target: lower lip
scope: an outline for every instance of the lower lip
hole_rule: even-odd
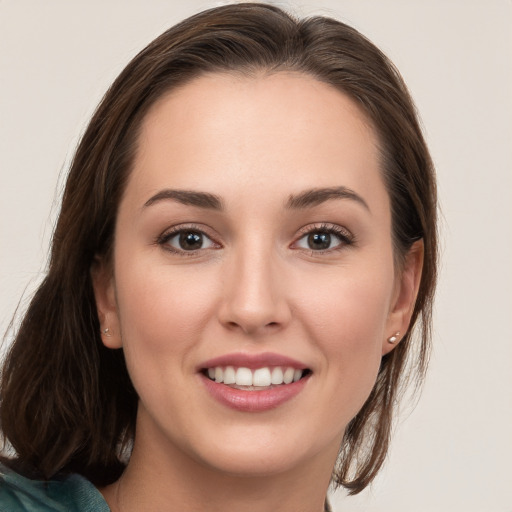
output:
[[[298,395],[303,389],[309,379],[310,374],[293,383],[281,385],[265,390],[249,391],[232,388],[229,386],[216,382],[201,374],[201,378],[209,392],[216,400],[234,410],[246,412],[260,412],[270,410],[278,407]]]

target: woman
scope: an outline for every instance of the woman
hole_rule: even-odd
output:
[[[49,272],[32,301],[7,358],[2,375],[1,429],[17,455],[1,468],[0,504],[7,510],[227,510],[322,511],[330,481],[356,494],[372,481],[385,459],[396,401],[411,371],[419,384],[428,359],[430,317],[436,270],[436,203],[433,167],[405,85],[386,57],[354,29],[326,17],[296,21],[276,7],[252,3],[220,7],[189,18],[158,37],[127,66],[104,97],[84,135],[73,160],[54,237]]]

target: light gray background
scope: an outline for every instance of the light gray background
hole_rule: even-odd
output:
[[[319,13],[337,17],[357,27],[386,52],[399,67],[418,105],[438,172],[442,216],[443,261],[435,318],[434,353],[429,376],[418,407],[399,424],[388,462],[372,488],[356,498],[346,498],[339,491],[332,500],[339,512],[512,512],[512,338],[511,333],[512,299],[512,0],[325,0],[293,3],[293,11],[300,15]],[[132,56],[167,27],[195,12],[224,2],[161,0],[92,1],[48,0],[0,0],[0,328],[4,332],[22,294],[27,298],[44,273],[49,238],[58,208],[59,190],[77,139],[103,92]],[[286,7],[289,2],[274,2]]]

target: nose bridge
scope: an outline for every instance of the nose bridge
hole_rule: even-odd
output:
[[[221,321],[226,325],[239,328],[247,333],[283,326],[289,319],[289,311],[285,295],[280,282],[279,259],[272,244],[267,240],[257,240],[251,243],[243,244],[234,251],[230,262],[227,266],[225,277],[225,285],[222,308]]]

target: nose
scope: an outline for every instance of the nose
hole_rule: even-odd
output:
[[[247,250],[233,257],[231,261],[226,264],[222,302],[219,311],[219,321],[227,328],[231,330],[239,330],[245,334],[256,335],[279,331],[287,325],[291,318],[290,306],[286,297],[286,289],[277,256],[272,256],[271,251],[264,252],[255,248],[251,251]]]

